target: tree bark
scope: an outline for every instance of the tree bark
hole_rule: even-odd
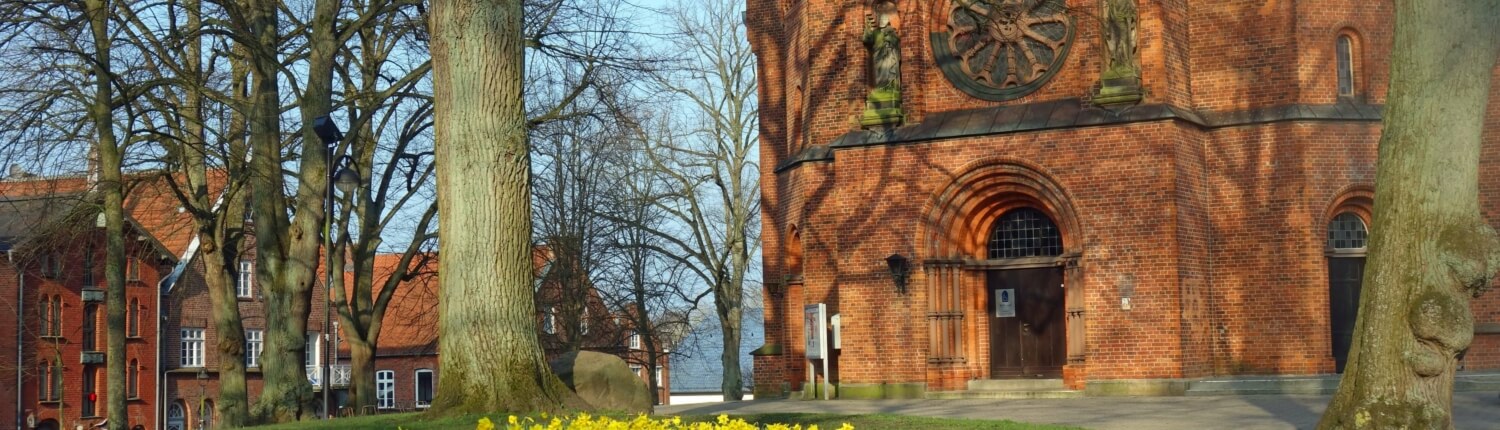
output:
[[[200,0],[184,0],[183,6],[187,13],[186,25],[189,35],[183,57],[189,83],[183,105],[179,112],[183,119],[182,169],[187,182],[187,206],[194,208],[196,232],[205,264],[204,280],[209,293],[211,316],[217,334],[218,396],[215,407],[218,418],[215,423],[221,428],[237,428],[245,426],[249,417],[249,402],[246,383],[244,330],[234,287],[243,237],[244,199],[236,184],[243,179],[242,166],[232,154],[224,162],[228,167],[223,190],[213,190],[210,184],[206,156],[210,151],[205,136],[202,109],[205,98],[199,86],[204,84],[202,70],[202,37],[197,35],[202,26],[201,18],[202,4]],[[241,86],[248,71],[243,60],[232,60],[231,74],[235,89]],[[232,113],[229,136],[243,136],[245,121],[244,114]],[[228,143],[230,153],[243,155],[245,141],[238,139]],[[222,199],[216,206],[213,191],[222,192]]]
[[[1319,429],[1452,429],[1452,390],[1458,357],[1469,348],[1475,324],[1468,303],[1485,291],[1500,262],[1500,241],[1482,216],[1478,202],[1478,171],[1484,115],[1500,42],[1493,34],[1500,25],[1500,2],[1492,0],[1435,1],[1429,0],[1397,0],[1395,41],[1391,58],[1391,83],[1378,159],[1374,219],[1353,348],[1339,389],[1319,424]]]
[[[523,101],[522,5],[520,1],[437,0],[432,2],[430,26],[434,73],[436,160],[438,168],[439,232],[443,253],[440,263],[440,363],[443,373],[433,405],[434,414],[555,411],[582,404],[548,368],[539,345],[532,287],[529,159]]]
[[[319,351],[306,351],[305,342],[321,245],[319,232],[326,217],[324,206],[328,179],[328,153],[310,126],[314,117],[327,114],[331,109],[332,58],[336,47],[332,40],[333,20],[339,6],[336,0],[317,0],[308,35],[307,81],[299,104],[303,123],[301,156],[299,160],[296,189],[289,203],[284,191],[278,78],[280,73],[278,11],[279,2],[267,0],[246,0],[245,5],[247,19],[252,82],[249,107],[249,139],[252,155],[249,180],[256,233],[256,274],[264,291],[267,328],[261,364],[264,388],[251,414],[260,422],[285,422],[313,418],[315,398],[304,367],[305,355]],[[296,218],[288,218],[288,212],[296,212]]]
[[[106,357],[106,416],[110,418],[108,427],[112,430],[125,430],[128,420],[126,390],[126,312],[124,222],[122,168],[123,151],[114,133],[113,108],[113,87],[111,65],[111,41],[108,30],[109,0],[86,0],[84,4],[93,40],[94,53],[92,60],[95,91],[89,110],[96,136],[94,148],[99,158],[98,172],[87,172],[98,177],[97,192],[101,194],[105,221],[105,241],[106,255],[104,269],[106,285],[106,326],[107,334]]]

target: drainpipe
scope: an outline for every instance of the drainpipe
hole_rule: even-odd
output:
[[[18,430],[23,429],[23,398],[24,394],[23,380],[24,366],[25,324],[25,295],[24,270],[17,269],[17,283],[18,287],[17,306],[17,332],[18,336],[16,362],[16,384],[15,425]],[[16,268],[13,249],[6,251],[7,259],[12,268]]]

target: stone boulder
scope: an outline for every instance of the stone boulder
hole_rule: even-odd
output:
[[[653,404],[649,387],[641,377],[632,372],[625,361],[613,355],[589,351],[581,351],[562,355],[549,362],[549,366],[558,377],[584,401],[597,410],[631,413],[651,413]]]

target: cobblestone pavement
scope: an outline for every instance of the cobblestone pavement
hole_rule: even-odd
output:
[[[1176,397],[1098,397],[1046,400],[860,400],[804,401],[776,400],[699,404],[658,407],[656,413],[673,415],[742,414],[783,412],[846,414],[891,414],[956,418],[1005,419],[1027,422],[1073,425],[1095,430],[1308,429],[1314,427],[1330,396],[1268,395],[1240,396]],[[1500,399],[1495,392],[1455,393],[1455,427],[1462,430],[1500,430]]]

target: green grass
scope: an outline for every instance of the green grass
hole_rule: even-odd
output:
[[[731,415],[761,425],[774,423],[801,424],[804,428],[814,424],[824,430],[834,430],[844,423],[852,424],[858,430],[898,429],[953,430],[1078,430],[1073,427],[1000,421],[919,417],[895,415],[845,415],[790,413]],[[446,418],[433,418],[422,414],[408,413],[345,418],[328,421],[315,421],[259,427],[258,430],[400,429],[408,430],[473,430],[479,418],[486,415],[475,415]],[[715,416],[684,416],[685,421],[713,421]],[[504,425],[506,414],[490,414],[489,417],[499,425]]]

